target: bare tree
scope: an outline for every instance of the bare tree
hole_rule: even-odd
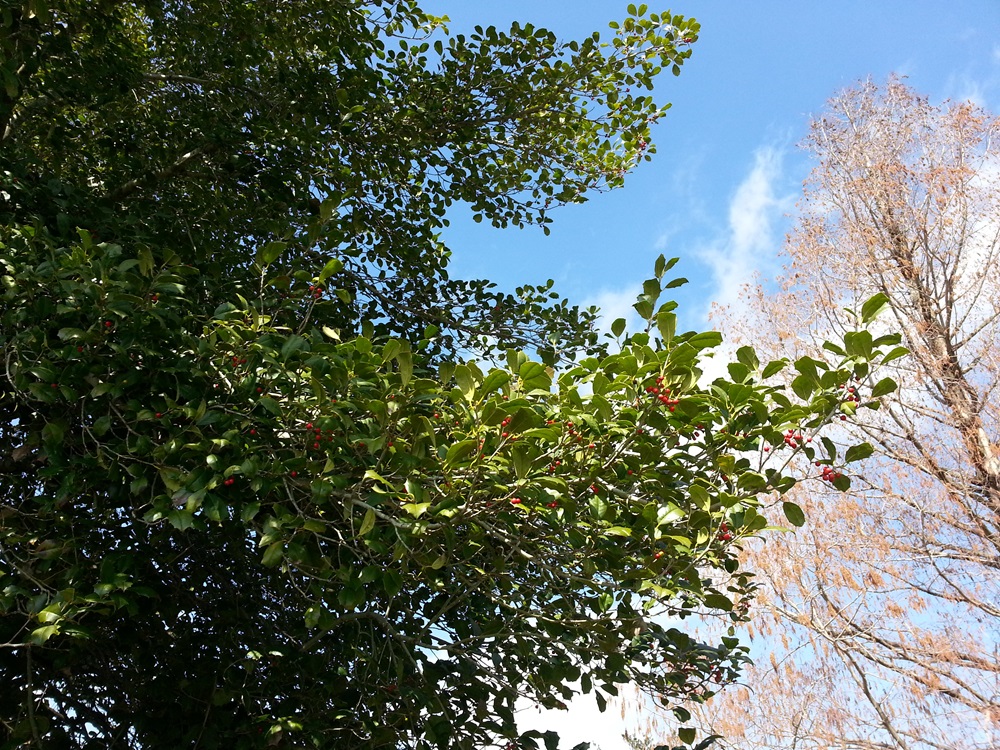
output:
[[[696,711],[699,722],[737,748],[949,749],[996,748],[1000,743],[1000,329],[1000,119],[969,103],[932,104],[895,78],[882,87],[869,82],[839,94],[813,123],[805,145],[817,163],[806,183],[796,226],[785,245],[785,271],[775,283],[746,289],[751,315],[728,316],[728,322],[778,358],[814,354],[825,337],[850,329],[855,306],[878,291],[886,295],[885,327],[900,331],[911,354],[894,362],[899,390],[885,399],[876,419],[844,430],[844,444],[864,439],[876,448],[872,459],[850,466],[852,490],[842,495],[818,480],[795,489],[809,521],[805,529],[747,550],[747,565],[759,573],[761,587],[754,632],[761,656],[742,687],[733,687]],[[844,390],[848,409],[867,402],[871,393]]]

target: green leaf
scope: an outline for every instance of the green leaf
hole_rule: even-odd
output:
[[[707,594],[704,598],[705,605],[711,608],[727,611],[732,611],[733,607],[732,601],[726,596],[719,594]]]
[[[275,240],[267,243],[259,249],[256,258],[258,262],[265,266],[272,264],[284,251],[287,247],[287,243]]]
[[[60,627],[59,623],[54,625],[48,625],[35,629],[30,633],[29,640],[36,645],[41,645],[60,632]]]
[[[609,503],[599,495],[592,495],[588,502],[593,516],[598,520],[603,520],[608,517],[610,509]]]
[[[138,255],[139,266],[141,274],[147,277],[151,276],[155,268],[155,261],[150,248],[144,247],[139,250]]]
[[[638,301],[632,306],[636,311],[642,320],[648,320],[652,317],[654,306],[652,302],[644,297],[640,297]]]
[[[882,358],[881,362],[884,364],[908,355],[909,351],[906,347],[898,346],[893,349]]]
[[[792,502],[784,501],[782,505],[783,512],[785,517],[792,526],[797,527],[802,527],[805,522],[805,516],[803,511],[800,506]]]
[[[677,730],[678,737],[682,743],[689,745],[694,742],[696,735],[696,729],[689,727],[682,727]]]
[[[668,348],[671,346],[676,333],[676,326],[677,318],[675,313],[669,312],[659,312],[656,318],[657,328],[664,346]]]
[[[661,279],[667,269],[665,256],[661,253],[657,258],[654,264],[654,274],[657,279]]]
[[[606,536],[629,537],[632,535],[632,530],[629,528],[621,526],[612,526],[603,530],[603,534]]]
[[[821,442],[825,449],[830,461],[835,461],[837,456],[837,450],[835,444],[826,436],[821,436]]]
[[[893,392],[897,389],[897,383],[891,378],[887,377],[882,379],[874,385],[870,394],[870,398],[878,398]]]
[[[850,478],[844,474],[840,474],[832,483],[834,487],[840,491],[845,492],[849,490],[851,486]]]
[[[844,339],[845,349],[848,356],[856,357],[871,358],[873,349],[873,339],[871,333],[867,331],[858,331],[845,334]]]
[[[86,332],[84,330],[77,328],[61,328],[57,334],[59,339],[64,340],[74,340],[82,338],[86,336]]]
[[[272,398],[267,396],[263,396],[258,399],[258,403],[267,411],[273,415],[278,417],[282,416],[282,411],[280,405]]]
[[[612,334],[616,337],[620,337],[625,330],[627,323],[625,318],[618,318],[612,322],[611,326],[611,330]]]
[[[658,298],[661,292],[661,287],[658,279],[646,279],[643,284],[643,295],[651,304],[655,305]]]
[[[281,351],[281,360],[286,361],[295,352],[309,349],[309,344],[303,337],[296,334],[291,334],[286,340],[282,346]]]
[[[526,391],[541,390],[549,390],[551,387],[552,379],[546,367],[541,363],[529,361],[520,366],[518,374],[521,381],[522,388]]]
[[[398,491],[393,484],[373,470],[368,469],[364,474],[364,478],[373,481],[394,492]]]
[[[397,365],[399,370],[401,383],[404,387],[408,385],[412,377],[413,371],[413,366],[412,353],[408,350],[398,352],[396,357]]]
[[[692,484],[688,489],[689,496],[694,506],[705,511],[709,510],[711,503],[711,497],[706,489],[702,485]]]
[[[468,401],[472,401],[475,394],[475,381],[471,371],[467,365],[460,365],[455,368],[455,377],[458,387],[464,398]]]
[[[786,367],[788,363],[788,359],[772,360],[766,365],[761,374],[761,377],[765,379],[770,377],[776,374]]]
[[[175,509],[169,512],[168,517],[169,523],[176,529],[183,531],[191,528],[194,524],[193,514],[183,509]]]
[[[512,456],[515,474],[518,479],[524,479],[530,471],[532,464],[531,456],[530,458],[527,448],[522,445],[516,445],[512,451]]]
[[[431,504],[430,502],[424,502],[420,503],[405,503],[401,506],[403,510],[415,518],[418,518],[426,512],[430,508]]]
[[[863,303],[861,310],[861,322],[866,324],[874,320],[889,303],[889,298],[885,293],[879,292]]]
[[[846,452],[844,460],[845,463],[850,463],[864,459],[870,456],[874,453],[874,448],[869,442],[864,442],[850,447]]]
[[[736,355],[738,362],[744,364],[749,370],[754,371],[759,367],[759,360],[753,348],[748,346],[738,348]]]
[[[404,582],[403,578],[397,570],[389,569],[383,573],[382,580],[382,584],[384,589],[389,596],[395,596],[402,589]]]
[[[509,372],[505,370],[495,369],[490,371],[478,389],[479,393],[484,396],[494,392],[501,388],[510,382],[511,376]]]
[[[269,545],[265,551],[261,562],[264,567],[274,567],[280,564],[284,556],[284,542],[280,541],[276,541]]]
[[[373,508],[368,508],[366,512],[360,528],[358,532],[358,537],[364,537],[375,527],[376,521],[376,514]]]
[[[811,398],[816,382],[815,378],[808,375],[803,374],[798,376],[792,381],[791,386],[794,393],[802,400],[807,401]]]
[[[326,263],[317,278],[317,282],[321,284],[325,283],[329,278],[339,273],[345,267],[341,259],[333,258]]]
[[[445,461],[446,464],[453,464],[457,461],[466,457],[471,453],[478,449],[478,441],[474,439],[466,439],[458,442],[449,447],[446,454]]]

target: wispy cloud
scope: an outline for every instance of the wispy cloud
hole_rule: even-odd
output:
[[[960,102],[968,101],[979,107],[989,107],[989,90],[994,87],[994,82],[991,78],[977,79],[967,73],[953,73],[949,78],[945,88],[950,99]]]
[[[746,303],[743,294],[744,287],[752,282],[758,273],[767,273],[774,263],[781,241],[778,226],[782,218],[794,205],[794,195],[782,192],[783,170],[783,149],[776,146],[762,146],[756,150],[752,167],[733,195],[729,205],[727,230],[719,240],[699,250],[698,257],[710,269],[714,287],[702,312],[706,321],[713,306],[727,307],[730,313],[738,316]],[[734,347],[727,342],[710,356],[702,360],[703,382],[711,382],[714,378],[725,375],[726,364],[734,357]]]
[[[756,272],[765,270],[773,261],[781,241],[775,229],[781,217],[794,206],[794,196],[779,194],[782,173],[783,150],[775,146],[764,146],[756,150],[752,168],[735,192],[729,206],[727,233],[721,240],[698,251],[698,255],[711,271],[715,287],[710,301],[718,305],[738,308],[743,287],[752,281]]]

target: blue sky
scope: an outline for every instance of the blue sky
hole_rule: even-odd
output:
[[[535,230],[497,230],[473,223],[466,213],[455,211],[445,240],[454,251],[452,272],[457,276],[490,278],[506,288],[555,278],[557,290],[579,303],[600,303],[615,318],[627,311],[659,252],[682,258],[675,271],[692,281],[677,294],[682,322],[689,328],[704,328],[711,301],[730,302],[755,271],[773,275],[778,251],[811,163],[795,146],[805,136],[809,120],[836,91],[869,76],[881,83],[893,72],[933,100],[970,99],[998,113],[1000,106],[1000,0],[967,0],[944,4],[925,0],[891,0],[827,3],[809,2],[681,0],[669,10],[699,19],[703,32],[680,77],[663,76],[657,91],[674,106],[653,132],[658,153],[627,179],[626,187],[555,213],[550,237]],[[424,0],[425,11],[449,15],[453,32],[466,31],[476,24],[506,27],[515,20],[549,28],[565,41],[607,29],[607,22],[624,17],[627,3],[608,0]],[[565,747],[589,739],[605,750],[624,750],[617,713],[600,716],[590,698],[576,702],[567,716],[525,714],[525,725],[565,732]],[[668,9],[649,2],[652,11]]]
[[[751,2],[689,0],[670,7],[671,11],[699,19],[703,33],[680,77],[662,76],[657,92],[674,106],[653,131],[658,153],[629,177],[624,188],[557,211],[549,238],[537,230],[498,230],[472,223],[466,211],[455,211],[446,240],[454,251],[453,274],[489,278],[507,288],[554,278],[560,291],[576,302],[603,302],[616,310],[627,310],[658,253],[681,257],[677,271],[692,282],[678,293],[682,322],[691,328],[704,327],[710,300],[727,300],[756,267],[766,271],[783,236],[810,163],[795,145],[805,134],[809,120],[836,91],[868,76],[883,82],[891,72],[907,76],[910,85],[933,99],[969,98],[997,110],[1000,101],[1000,1],[952,2],[945,13],[941,4],[922,0],[816,3],[758,0]],[[609,20],[624,18],[627,3],[614,0],[503,0],[424,0],[425,10],[449,15],[453,31],[466,31],[476,24],[506,27],[514,20],[547,27],[566,40],[606,30]],[[650,10],[667,10],[651,3]]]

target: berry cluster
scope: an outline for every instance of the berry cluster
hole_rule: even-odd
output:
[[[802,446],[803,444],[812,442],[812,438],[805,438],[800,431],[793,429],[789,429],[783,436],[783,441],[785,446],[793,450]],[[770,452],[770,446],[763,446],[763,452]]]
[[[674,412],[677,404],[680,404],[679,399],[674,398],[670,398],[671,388],[661,388],[664,378],[658,376],[655,386],[650,386],[645,388],[646,392],[652,395],[656,398],[664,405],[668,407],[670,412]]]
[[[847,402],[860,403],[860,399],[855,386],[846,386],[844,383],[839,386],[841,390],[846,390],[847,394],[844,400]]]
[[[821,474],[821,480],[833,483],[842,476],[840,472],[835,471],[831,466],[823,466]],[[816,462],[816,466],[820,466],[820,462]]]
[[[318,427],[314,427],[313,422],[307,422],[305,426],[306,433],[305,440],[308,448],[315,450],[322,450],[322,445],[321,441],[331,442],[335,434],[335,430],[326,430],[324,435],[324,431]]]

